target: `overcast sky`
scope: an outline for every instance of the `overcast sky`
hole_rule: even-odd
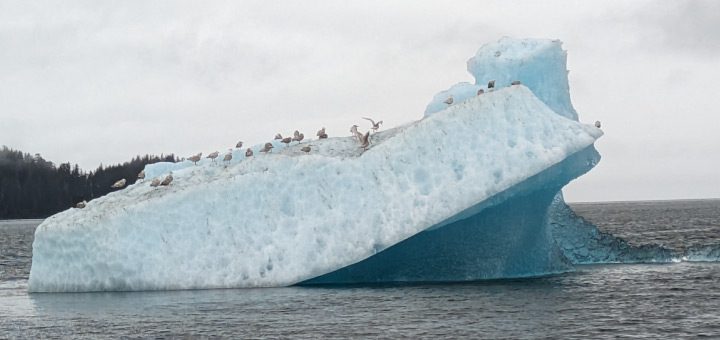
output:
[[[386,128],[420,118],[432,95],[460,81],[474,81],[466,69],[466,62],[482,44],[507,36],[561,39],[567,52],[571,95],[582,122],[602,121],[605,135],[596,145],[604,158],[593,171],[565,187],[567,201],[594,201],[720,197],[720,1],[435,1],[278,2],[268,1],[187,2],[167,1],[6,1],[0,1],[0,143],[59,163],[68,161],[90,170],[101,164],[121,163],[138,154],[176,153],[181,156],[230,148],[239,139],[252,144],[268,141],[276,132],[289,133],[297,128],[309,135],[324,125],[330,135],[348,135],[348,127],[368,115],[384,120]]]

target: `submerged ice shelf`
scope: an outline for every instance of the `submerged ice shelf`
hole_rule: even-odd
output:
[[[460,83],[433,97],[422,120],[374,134],[370,149],[363,153],[351,136],[316,140],[284,147],[277,143],[273,153],[247,159],[238,151],[228,167],[205,161],[196,166],[189,162],[152,164],[145,168],[147,178],[160,177],[172,170],[175,180],[170,187],[152,188],[144,181],[90,202],[85,209],[70,209],[45,220],[36,230],[29,290],[41,292],[218,288],[399,281],[452,281],[535,276],[566,271],[581,263],[665,261],[673,257],[661,248],[638,250],[582,221],[562,202],[561,188],[596,165],[601,157],[592,145],[603,133],[593,126],[579,123],[569,98],[565,54],[558,40],[505,39],[483,46],[468,62],[468,69],[476,78],[475,84]],[[485,84],[494,78],[499,89],[490,91]],[[299,150],[304,144],[313,147],[309,155]],[[521,80],[524,85],[508,86],[512,80]],[[452,106],[443,102],[453,95]]]

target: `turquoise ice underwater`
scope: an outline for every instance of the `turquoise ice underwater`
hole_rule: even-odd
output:
[[[373,134],[370,149],[363,152],[350,136],[283,145],[276,141],[273,153],[247,159],[238,151],[227,169],[205,161],[196,166],[190,162],[153,164],[145,168],[146,179],[164,176],[172,170],[175,181],[167,188],[150,188],[149,180],[89,202],[85,209],[70,209],[48,218],[36,230],[28,289],[34,292],[118,291],[289,286],[299,284],[460,281],[541,276],[573,270],[577,263],[660,262],[691,260],[718,260],[710,254],[687,254],[660,247],[636,248],[603,232],[575,216],[562,200],[561,187],[593,168],[601,158],[593,145],[603,132],[592,125],[580,123],[570,101],[565,52],[558,40],[506,39],[485,45],[467,63],[476,84],[460,83],[434,97],[421,120]],[[490,79],[497,82],[493,92],[485,86]],[[306,154],[299,149],[311,144],[313,152]],[[450,105],[444,103],[451,95],[455,101]],[[513,80],[522,80],[522,85],[510,85]]]

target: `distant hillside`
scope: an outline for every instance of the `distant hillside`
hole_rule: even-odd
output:
[[[32,155],[3,146],[0,150],[0,219],[44,218],[68,208],[83,200],[89,201],[116,189],[112,189],[111,185],[116,181],[123,178],[127,179],[127,185],[133,184],[137,180],[137,175],[147,164],[163,161],[174,162],[180,160],[172,154],[159,156],[151,155],[138,156],[125,163],[105,167],[101,165],[93,171],[87,172],[80,169],[77,164],[62,163],[57,166],[51,162],[44,159],[38,154]]]

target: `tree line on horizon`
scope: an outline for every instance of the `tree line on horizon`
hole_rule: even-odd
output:
[[[79,168],[78,164],[63,163],[56,165],[42,158],[40,154],[32,155],[3,146],[0,150],[0,219],[44,218],[74,206],[79,202],[84,200],[89,201],[119,189],[114,189],[110,186],[118,180],[125,178],[128,185],[135,183],[138,173],[148,164],[164,161],[175,162],[181,160],[173,154],[165,155],[152,155],[136,156],[130,161],[119,164],[107,166],[100,165],[95,171],[86,172]]]

